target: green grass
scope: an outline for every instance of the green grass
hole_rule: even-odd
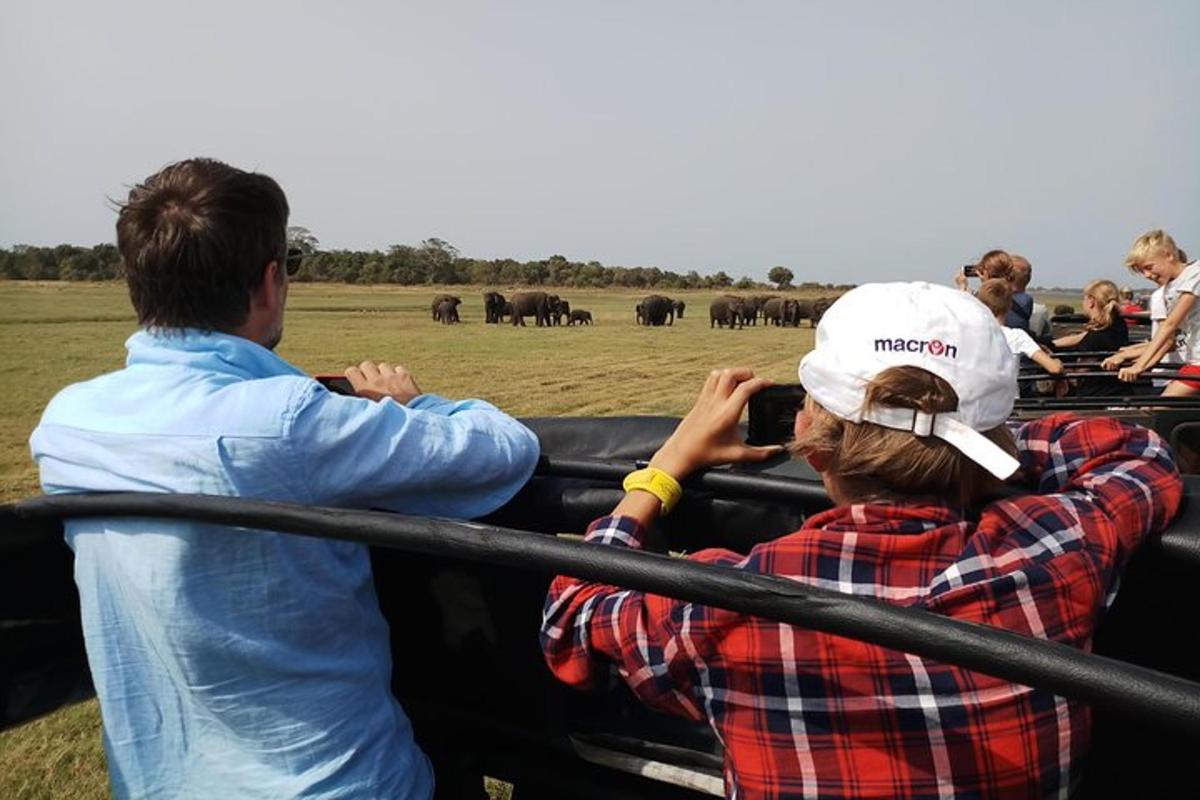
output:
[[[779,382],[795,382],[798,359],[813,346],[813,330],[759,326],[739,331],[710,329],[707,310],[714,291],[670,292],[688,304],[684,318],[670,327],[648,328],[635,326],[633,306],[646,291],[559,289],[575,308],[592,310],[594,327],[518,328],[483,324],[481,287],[449,288],[464,299],[461,325],[441,326],[430,321],[429,303],[438,288],[332,286],[295,284],[291,287],[281,356],[310,372],[335,372],[366,358],[407,365],[425,391],[456,397],[480,396],[517,415],[683,414],[709,369],[741,364]],[[37,494],[39,484],[26,444],[44,406],[61,387],[122,366],[125,340],[137,326],[123,284],[97,284],[0,282],[0,502]],[[69,708],[0,735],[0,798],[96,798],[108,796],[97,705],[93,700]],[[1047,296],[1040,301],[1077,303],[1079,298]],[[506,789],[496,785],[492,797],[504,796]]]

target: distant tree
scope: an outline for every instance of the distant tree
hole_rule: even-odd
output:
[[[550,274],[548,265],[543,261],[531,261],[526,264],[524,270],[523,282],[529,285],[542,285],[547,282]]]
[[[102,279],[102,263],[91,250],[83,250],[77,253],[66,256],[59,263],[58,273],[59,279],[81,281]]]
[[[733,285],[733,279],[723,271],[719,271],[705,279],[706,288],[727,288]]]
[[[374,259],[364,264],[362,271],[359,276],[359,282],[367,284],[376,284],[389,282],[389,271],[386,263],[381,260]]]
[[[794,273],[785,267],[781,266],[774,266],[768,273],[768,280],[776,284],[778,289],[782,289],[789,288],[794,277]]]
[[[112,279],[124,277],[124,264],[115,244],[106,243],[94,246],[91,251],[98,263],[98,270],[97,279]]]
[[[310,230],[301,226],[289,226],[287,229],[287,236],[288,246],[300,249],[306,255],[310,255],[316,252],[319,248],[319,242],[316,236],[312,234]]]
[[[756,283],[749,277],[744,276],[734,283],[734,288],[741,290],[748,290],[756,288]]]
[[[426,282],[440,284],[461,283],[455,263],[459,260],[459,250],[446,241],[436,237],[431,237],[422,241],[417,253],[426,266]]]
[[[703,276],[694,270],[682,274],[652,266],[606,266],[597,261],[574,262],[557,253],[547,259],[522,262],[511,259],[480,260],[462,257],[456,247],[436,237],[424,240],[417,246],[394,244],[385,251],[321,250],[319,240],[306,228],[291,225],[287,231],[289,245],[307,253],[294,280],[353,283],[396,283],[404,285],[472,283],[505,287],[540,285],[571,287],[622,287],[663,292],[686,288],[726,289],[736,282],[724,272]],[[8,249],[0,248],[0,278],[36,280],[110,280],[122,277],[125,268],[116,246],[107,243],[88,248],[66,244],[44,247],[17,244]],[[757,288],[763,285],[744,277],[737,281],[738,288]]]
[[[7,279],[17,279],[21,277],[17,266],[17,258],[15,253],[2,248],[0,248],[0,278]]]

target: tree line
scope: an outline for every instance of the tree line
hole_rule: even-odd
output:
[[[627,267],[604,265],[597,261],[577,262],[557,254],[544,259],[521,262],[512,258],[482,259],[463,257],[453,245],[439,238],[428,238],[416,246],[400,244],[390,246],[386,251],[322,250],[316,238],[305,228],[289,227],[289,245],[303,252],[301,265],[293,280],[304,282],[330,282],[360,284],[437,285],[465,284],[503,286],[621,287],[655,289],[757,289],[769,286],[746,277],[735,279],[723,271],[702,275],[694,269],[683,274],[651,266]],[[102,244],[89,248],[64,244],[52,247],[17,245],[10,249],[0,248],[0,278],[20,280],[110,280],[124,277],[121,258],[114,244]],[[793,275],[786,267],[773,267],[769,276],[777,288],[790,288]],[[805,282],[799,288],[822,289],[846,289],[850,286]]]

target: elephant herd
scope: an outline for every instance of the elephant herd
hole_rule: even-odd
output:
[[[501,324],[507,317],[513,326],[525,326],[525,317],[532,317],[538,327],[566,325],[593,325],[592,315],[589,311],[571,308],[569,302],[557,295],[539,291],[521,292],[515,293],[509,301],[501,293],[489,291],[483,294],[486,324]],[[431,304],[432,321],[448,325],[460,322],[457,308],[463,300],[455,295],[443,294],[435,297]]]
[[[742,328],[747,325],[756,325],[760,317],[766,325],[799,327],[801,320],[809,320],[811,327],[815,326],[835,298],[797,299],[766,295],[745,296],[721,295],[710,303],[710,327]],[[525,326],[527,316],[539,327],[593,325],[591,312],[581,309],[572,309],[570,303],[557,295],[541,291],[525,291],[514,293],[510,299],[497,292],[489,291],[484,293],[485,324],[500,324],[508,320],[514,326]],[[635,305],[635,320],[638,325],[653,326],[673,325],[675,319],[683,319],[686,302],[657,294],[650,294]],[[434,297],[431,306],[432,321],[448,325],[460,322],[458,307],[462,302],[461,298],[447,293]]]
[[[760,316],[765,324],[772,323],[778,326],[799,327],[801,320],[808,320],[813,328],[836,298],[796,299],[765,295],[745,297],[724,295],[713,300],[710,306],[710,327],[742,328],[746,325],[756,325]]]

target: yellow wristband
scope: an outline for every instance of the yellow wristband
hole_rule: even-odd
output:
[[[623,487],[626,492],[637,490],[645,491],[655,496],[661,502],[663,515],[668,514],[682,497],[683,489],[677,480],[667,472],[653,467],[649,467],[629,473],[623,481]]]

